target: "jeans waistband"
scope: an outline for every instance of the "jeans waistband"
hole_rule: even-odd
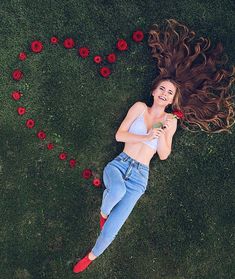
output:
[[[124,152],[121,152],[117,157],[121,158],[124,161],[132,161],[133,166],[136,166],[138,168],[140,167],[148,171],[149,171],[149,166],[148,166],[144,164],[139,162],[128,155]]]

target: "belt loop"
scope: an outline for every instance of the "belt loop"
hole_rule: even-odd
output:
[[[127,161],[128,159],[127,155],[123,160],[123,161]]]
[[[128,161],[129,160],[129,156],[126,154],[125,153],[126,158],[125,156],[124,161]]]

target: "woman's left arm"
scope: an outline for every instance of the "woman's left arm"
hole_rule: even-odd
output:
[[[161,160],[165,160],[170,155],[172,147],[172,140],[173,136],[176,131],[177,127],[177,119],[175,118],[169,118],[171,119],[167,119],[165,125],[164,123],[165,128],[163,129],[159,129],[160,134],[159,135],[158,139],[157,152]]]

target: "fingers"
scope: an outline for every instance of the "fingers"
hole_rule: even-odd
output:
[[[149,136],[150,136],[149,140],[155,139],[161,137],[161,135],[166,133],[165,129],[164,128],[164,127],[160,128],[153,128],[151,131]],[[167,127],[169,126],[167,125],[166,125]]]
[[[169,124],[167,123],[163,125],[165,126],[161,127],[164,129],[168,129],[169,128]]]
[[[155,132],[154,130],[154,134],[153,136],[154,138],[158,138],[162,135],[160,134],[165,134],[165,132],[163,128],[158,128],[158,130],[157,128]]]
[[[164,123],[163,128],[164,129],[169,129],[171,127],[172,123],[172,119],[169,119]]]
[[[165,131],[162,127],[159,132],[160,132],[160,136],[162,134],[165,134]]]

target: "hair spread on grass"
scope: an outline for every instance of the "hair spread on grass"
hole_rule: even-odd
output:
[[[199,129],[203,131],[213,133],[225,131],[229,132],[231,126],[235,123],[234,116],[234,104],[233,100],[234,96],[231,91],[231,87],[235,79],[235,66],[230,69],[226,69],[227,57],[223,52],[223,47],[220,42],[212,49],[210,39],[202,37],[195,39],[195,32],[190,30],[184,25],[173,19],[168,19],[165,25],[161,26],[154,24],[149,32],[149,36],[148,43],[150,47],[153,58],[156,59],[159,74],[153,82],[153,90],[157,87],[161,80],[169,80],[176,86],[177,90],[176,98],[173,102],[172,108],[180,109],[184,114],[184,119],[180,121],[181,127],[191,131],[198,131]]]

